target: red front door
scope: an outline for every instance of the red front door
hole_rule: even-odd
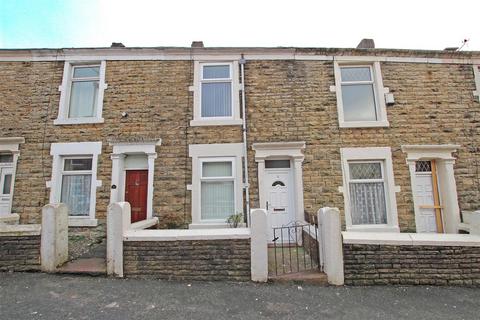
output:
[[[147,219],[146,218],[147,204],[148,176],[148,170],[127,170],[126,173],[125,201],[130,203],[131,207],[131,223]]]

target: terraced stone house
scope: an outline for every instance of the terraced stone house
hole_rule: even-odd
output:
[[[160,228],[226,228],[228,216],[241,213],[248,225],[250,208],[266,208],[269,213],[269,225],[273,227],[310,219],[322,206],[339,207],[344,230],[372,231],[458,233],[462,212],[478,209],[480,205],[479,171],[480,103],[480,52],[400,50],[367,48],[346,49],[324,48],[208,48],[195,41],[191,47],[130,48],[121,46],[106,48],[0,50],[0,217],[28,224],[41,222],[41,207],[48,203],[67,203],[71,231],[104,226],[108,203],[127,200],[132,206],[132,222],[158,217]]]

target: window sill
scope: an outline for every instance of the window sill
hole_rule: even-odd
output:
[[[352,225],[350,226],[346,226],[346,231],[363,232],[393,232],[400,233],[400,230],[398,226],[380,225]]]
[[[86,217],[86,218],[75,217],[69,216],[68,221],[69,228],[70,227],[94,227],[98,226],[98,221],[99,220]]]
[[[381,127],[389,127],[389,122],[385,120],[383,121],[356,121],[340,122],[339,124],[340,128],[360,128]]]
[[[243,123],[242,119],[223,119],[221,120],[191,120],[190,122],[190,126],[221,126],[238,125],[242,125]]]
[[[63,119],[58,118],[53,121],[54,125],[66,125],[85,124],[91,124],[104,123],[104,118],[81,118]]]

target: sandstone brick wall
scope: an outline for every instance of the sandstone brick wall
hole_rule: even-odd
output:
[[[40,270],[40,235],[36,235],[32,236],[0,236],[0,271],[36,271]]]
[[[251,144],[257,142],[306,141],[305,160],[303,167],[305,211],[311,215],[324,206],[339,207],[343,215],[343,196],[337,188],[343,184],[340,157],[340,147],[388,146],[392,148],[395,182],[402,190],[396,194],[400,227],[402,231],[415,231],[415,226],[409,172],[400,146],[404,144],[460,144],[455,169],[460,208],[464,210],[480,209],[480,156],[478,142],[480,126],[480,104],[474,100],[472,92],[475,88],[472,65],[381,62],[383,82],[395,96],[396,103],[387,109],[390,128],[371,128],[339,129],[338,124],[336,97],[328,88],[334,84],[333,62],[327,61],[264,60],[260,61],[247,61],[245,73],[248,116],[249,163],[251,207],[258,207],[258,173]],[[108,87],[105,91],[103,113],[105,124],[94,124],[53,126],[53,120],[57,117],[64,62],[0,62],[0,137],[23,136],[26,142],[21,145],[13,202],[13,212],[20,214],[21,223],[39,223],[42,206],[48,202],[50,190],[46,188],[45,181],[50,180],[52,159],[49,153],[51,142],[102,141],[102,153],[99,158],[98,179],[102,181],[102,187],[97,188],[96,216],[101,219],[105,218],[110,195],[111,165],[109,141],[114,139],[119,141],[141,138],[162,138],[162,145],[157,147],[158,157],[155,161],[153,211],[160,219],[161,227],[185,227],[191,220],[191,194],[185,187],[191,183],[191,161],[188,155],[188,144],[241,142],[241,126],[189,127],[189,122],[193,117],[193,94],[187,88],[193,84],[193,63],[189,61],[106,61],[106,80]],[[424,52],[403,52],[393,52],[403,56],[429,56]],[[369,54],[390,54],[382,51],[364,51]],[[120,117],[123,110],[130,114],[127,118]],[[343,54],[362,54],[346,50]]]
[[[333,63],[324,61],[249,61],[246,66],[246,90],[249,113],[248,120],[249,145],[256,142],[305,141],[306,145],[303,167],[304,191],[304,205],[308,214],[315,214],[319,208],[326,206],[339,208],[343,216],[344,198],[337,188],[343,184],[340,153],[341,147],[391,147],[395,182],[402,189],[396,196],[400,228],[403,232],[415,230],[414,212],[409,173],[405,155],[400,149],[403,144],[459,144],[455,172],[460,208],[465,211],[480,208],[480,178],[478,168],[480,161],[478,142],[480,130],[480,105],[474,98],[472,92],[475,88],[472,65],[401,63],[381,63],[383,82],[395,96],[395,105],[386,108],[390,127],[386,128],[339,128],[336,95],[328,90],[331,85],[335,85]],[[249,161],[251,184],[252,207],[258,206],[258,175],[254,158],[254,151],[250,150]]]
[[[200,240],[136,242],[124,242],[124,273],[126,277],[151,277],[172,280],[219,280],[250,281],[250,239],[235,239],[233,240]]]
[[[345,285],[384,285],[388,284],[411,285],[471,285],[480,286],[480,247],[437,246],[404,245],[398,246],[384,245],[344,244],[343,249],[344,259]]]

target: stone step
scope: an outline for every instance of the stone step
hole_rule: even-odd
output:
[[[58,268],[56,272],[62,274],[77,274],[95,276],[106,276],[106,260],[103,258],[79,258],[79,259],[68,262],[64,265],[62,267]]]
[[[295,273],[290,273],[273,276],[269,276],[269,281],[276,282],[284,283],[307,284],[326,286],[328,285],[327,277],[325,273],[317,271],[305,271],[301,272]]]

